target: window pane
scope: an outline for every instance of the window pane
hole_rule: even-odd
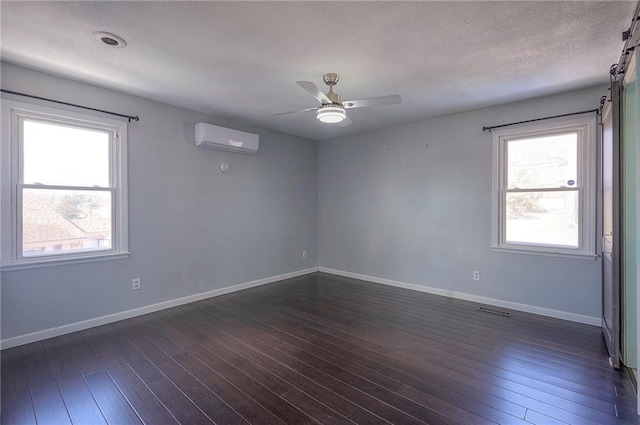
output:
[[[582,183],[578,181],[578,133],[573,133],[507,141],[507,157],[508,185],[509,189],[573,187],[577,187]]]
[[[30,120],[25,120],[23,124],[24,184],[37,184],[75,186],[93,186],[108,187],[110,183],[109,176],[109,132],[105,131],[87,129]]]
[[[506,242],[543,244],[548,245],[558,245],[579,248],[579,195],[577,191],[569,191],[565,192],[544,192],[506,193]]]
[[[94,250],[109,250],[112,246],[111,191],[81,191],[42,189],[23,189],[23,256],[28,257]]]

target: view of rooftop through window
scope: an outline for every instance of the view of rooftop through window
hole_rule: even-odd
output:
[[[49,122],[25,119],[23,123],[23,134],[22,147],[23,155],[22,170],[23,174],[22,207],[22,256],[33,256],[59,254],[85,250],[112,249],[112,192],[110,188],[110,132]]]

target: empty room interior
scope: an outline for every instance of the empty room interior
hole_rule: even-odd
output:
[[[637,372],[640,294],[640,93],[636,87],[640,62],[640,1],[220,1],[1,1],[0,6],[0,272],[1,424],[16,424],[446,424],[638,424]]]

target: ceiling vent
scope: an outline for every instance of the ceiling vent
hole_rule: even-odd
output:
[[[94,38],[109,47],[118,48],[123,48],[127,46],[127,42],[121,37],[115,34],[107,32],[99,31],[93,33]]]

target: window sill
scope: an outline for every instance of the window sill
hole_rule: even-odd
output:
[[[131,252],[121,252],[117,253],[99,254],[97,255],[47,259],[46,258],[21,262],[10,263],[0,266],[0,271],[11,271],[45,267],[49,267],[73,264],[123,259],[128,258]]]
[[[594,254],[574,253],[562,252],[550,251],[546,251],[531,249],[512,248],[502,247],[494,247],[496,246],[490,248],[495,252],[500,252],[516,254],[524,254],[555,257],[575,259],[580,260],[584,260],[595,261],[599,256]]]

